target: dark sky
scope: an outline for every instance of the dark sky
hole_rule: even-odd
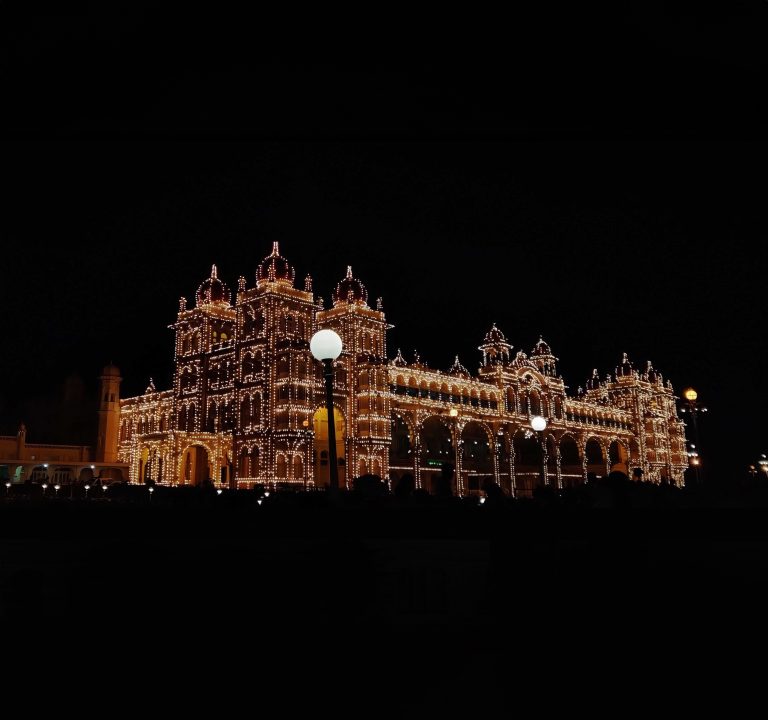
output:
[[[390,353],[416,349],[433,366],[446,368],[456,352],[475,370],[480,339],[494,320],[517,349],[529,350],[541,332],[552,345],[567,383],[575,390],[596,366],[604,376],[627,350],[638,367],[648,358],[680,389],[694,384],[710,408],[706,431],[710,460],[723,471],[737,472],[767,449],[764,431],[765,196],[768,163],[765,35],[768,3],[733,3],[728,15],[670,14],[635,3],[621,16],[428,18],[399,16],[355,18],[355,30],[328,17],[296,19],[272,13],[259,19],[161,18],[132,5],[124,10],[30,17],[4,13],[2,65],[6,81],[2,168],[6,180],[1,227],[4,265],[3,382],[0,388],[0,430],[11,433],[24,417],[32,440],[88,439],[90,416],[73,408],[92,395],[99,368],[111,359],[123,369],[125,393],[142,392],[151,374],[162,388],[171,378],[172,323],[180,294],[190,298],[214,261],[232,287],[241,273],[253,284],[256,265],[276,239],[301,278],[309,271],[325,299],[350,263],[391,319]],[[61,417],[80,418],[60,430]]]

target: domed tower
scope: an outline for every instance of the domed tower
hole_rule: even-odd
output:
[[[262,261],[257,268],[256,275],[256,279],[257,287],[269,282],[293,286],[295,278],[295,270],[285,258],[280,255],[278,242],[275,240],[271,254]]]
[[[118,449],[120,416],[119,389],[122,378],[119,369],[111,363],[104,367],[100,376],[97,447],[94,460],[98,462],[112,463],[118,461]]]
[[[546,376],[553,377],[557,377],[556,364],[558,359],[553,354],[549,345],[544,340],[541,336],[531,352],[531,359],[540,371]]]
[[[645,371],[642,375],[642,379],[649,383],[656,384],[663,384],[663,377],[661,373],[656,370],[653,366],[651,361],[649,360]]]
[[[186,298],[180,299],[177,321],[172,327],[176,332],[176,361],[186,365],[194,358],[209,351],[218,344],[232,340],[234,335],[234,314],[231,304],[231,290],[219,277],[217,267],[214,263],[209,277],[200,284],[195,294],[195,308],[187,308]]]
[[[622,362],[616,367],[615,371],[616,379],[618,380],[622,378],[630,378],[634,377],[634,371],[633,366],[628,357],[627,353],[623,353]]]
[[[201,282],[196,291],[194,307],[188,308],[185,297],[181,299],[176,323],[171,326],[176,332],[176,343],[173,397],[168,428],[180,433],[206,432],[216,435],[208,440],[212,443],[223,443],[232,430],[234,408],[230,397],[234,380],[235,311],[231,304],[232,296],[230,289],[219,276],[216,264],[211,267],[210,275]],[[185,473],[185,482],[195,482],[195,472]],[[212,477],[221,478],[219,469],[211,465]],[[199,468],[207,467],[201,460]],[[151,385],[147,392],[154,392]]]
[[[368,303],[368,291],[360,279],[355,276],[351,266],[347,266],[345,275],[337,284],[332,294],[332,308],[317,312],[317,328],[331,328],[341,336],[343,347],[342,354],[334,363],[336,378],[335,387],[337,403],[346,420],[345,459],[346,483],[362,474],[373,473],[387,480],[391,435],[388,365],[386,349],[386,332],[388,328],[381,300],[372,309]],[[316,470],[321,483],[325,481],[327,469],[317,465]]]
[[[219,307],[231,307],[231,292],[225,283],[218,278],[217,266],[213,263],[210,277],[202,282],[196,293],[196,301],[197,307],[201,307],[211,305]]]
[[[233,403],[237,410],[233,454],[235,458],[238,487],[252,487],[254,483],[275,482],[302,487],[312,479],[312,457],[313,415],[317,382],[315,362],[310,353],[309,342],[315,329],[316,304],[311,277],[306,276],[302,289],[295,286],[296,269],[280,252],[278,242],[273,242],[271,252],[256,266],[256,286],[249,288],[242,281],[235,305],[237,336],[234,351],[235,383]]]
[[[346,303],[358,305],[367,308],[368,291],[359,279],[355,278],[353,275],[351,266],[347,266],[347,272],[345,278],[338,283],[332,294],[332,299],[334,306]]]
[[[509,363],[512,346],[507,341],[502,331],[498,329],[494,323],[491,328],[485,336],[483,344],[478,348],[483,354],[482,366],[501,365]]]

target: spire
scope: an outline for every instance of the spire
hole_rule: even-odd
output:
[[[348,265],[347,268],[346,278],[348,279],[352,279],[353,277],[351,265]]]
[[[216,264],[212,264],[211,275],[211,279],[217,279],[218,277]]]
[[[400,367],[407,365],[405,360],[400,349],[398,348],[397,354],[393,361],[393,364]]]
[[[273,248],[270,257],[278,257],[279,255],[279,242],[277,241],[273,241]]]

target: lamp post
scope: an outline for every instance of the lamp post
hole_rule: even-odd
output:
[[[689,414],[692,419],[692,423],[694,431],[695,444],[690,445],[693,448],[697,448],[700,444],[697,416],[701,413],[705,413],[709,410],[702,404],[697,402],[698,394],[694,388],[690,387],[684,389],[682,394],[683,400],[681,411],[682,414]],[[700,471],[701,461],[698,452],[688,453],[695,471],[696,483],[700,484]]]
[[[325,393],[328,418],[329,468],[330,472],[329,481],[329,487],[331,494],[336,495],[339,489],[338,476],[338,467],[336,451],[335,422],[333,400],[333,363],[341,354],[343,345],[340,336],[331,329],[322,329],[313,335],[310,342],[310,350],[314,358],[324,364]]]
[[[535,433],[541,449],[542,455],[542,477],[543,483],[546,487],[547,481],[547,473],[545,453],[545,449],[543,433],[547,426],[547,421],[543,416],[536,415],[530,419],[530,426]]]
[[[6,487],[6,494],[8,497],[10,493],[11,483],[9,480],[5,485]]]
[[[462,442],[459,431],[458,409],[454,408],[450,408],[449,415],[453,421],[454,429],[454,470],[457,496],[461,496],[463,490],[460,477],[460,467],[459,462]]]

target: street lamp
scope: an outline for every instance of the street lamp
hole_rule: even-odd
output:
[[[149,500],[151,503],[152,499],[152,496],[154,492],[154,487],[150,485],[148,489],[149,495]]]
[[[701,413],[705,413],[709,410],[705,406],[697,401],[698,397],[698,393],[693,387],[688,387],[682,391],[683,402],[680,410],[681,414],[687,414],[691,415],[694,432],[695,445],[692,444],[693,449],[700,444],[697,416]],[[700,460],[697,453],[692,455],[692,462],[696,471],[696,480],[697,484],[700,482],[699,471]]]
[[[55,492],[55,496],[57,499],[58,495],[58,491],[59,491],[61,486],[58,483],[54,485]]]
[[[342,351],[342,340],[337,333],[329,329],[322,329],[313,335],[310,342],[310,350],[315,359],[324,363],[324,371],[326,402],[328,418],[329,465],[330,472],[329,485],[331,494],[336,494],[338,490],[338,470],[336,452],[335,424],[333,400],[333,362],[338,358]]]
[[[543,432],[547,426],[547,421],[543,416],[536,415],[531,418],[530,423],[531,428],[535,432],[541,449],[542,461],[542,477],[543,483],[546,487],[547,481],[547,472],[545,454],[545,450]]]
[[[90,484],[86,483],[84,486],[85,492],[85,497],[87,501],[88,496],[88,492],[90,489]]]
[[[5,484],[7,492],[7,495],[8,497],[10,493],[11,483],[10,481]]]

